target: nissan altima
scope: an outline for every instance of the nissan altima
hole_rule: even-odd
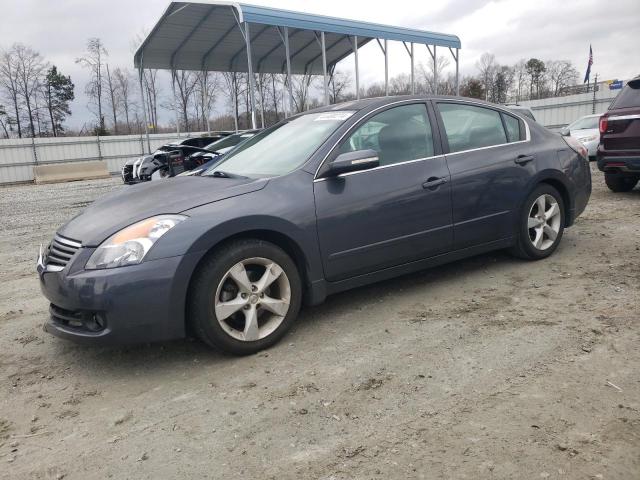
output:
[[[43,292],[50,302],[50,317],[44,329],[62,338],[95,343],[117,343],[167,340],[193,333],[211,346],[235,354],[249,354],[271,346],[284,336],[295,322],[302,304],[319,304],[330,294],[496,249],[507,249],[523,259],[540,260],[550,256],[558,247],[565,228],[570,227],[585,208],[591,193],[591,177],[585,148],[574,139],[553,134],[529,118],[493,104],[457,97],[411,97],[372,98],[325,107],[293,116],[253,137],[202,177],[179,177],[169,182],[151,182],[101,198],[59,229],[48,247],[41,249],[37,267]]]

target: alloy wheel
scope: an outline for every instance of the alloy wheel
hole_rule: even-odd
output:
[[[288,277],[280,265],[267,258],[256,257],[243,260],[231,267],[223,277],[216,290],[214,306],[216,318],[225,332],[235,339],[248,342],[263,339],[275,331],[283,321],[289,309],[291,298],[291,287]]]
[[[553,246],[560,231],[562,219],[560,207],[556,199],[551,195],[547,194],[543,194],[535,200],[530,208],[527,227],[528,227],[529,238],[534,248],[541,250],[546,250]]]

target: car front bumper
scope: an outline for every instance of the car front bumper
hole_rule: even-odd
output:
[[[101,270],[86,270],[77,268],[78,263],[84,264],[94,249],[82,249],[62,271],[47,271],[45,266],[40,263],[38,267],[41,290],[50,303],[50,316],[44,328],[48,333],[78,342],[104,345],[136,343],[168,340],[185,337],[185,300],[190,274],[197,261],[194,255],[179,256],[144,262],[137,265]]]

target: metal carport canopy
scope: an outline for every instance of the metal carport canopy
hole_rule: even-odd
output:
[[[354,52],[356,97],[360,96],[358,57],[358,48],[376,38],[384,55],[385,63],[385,95],[389,93],[388,40],[402,41],[411,61],[411,92],[415,90],[414,43],[425,44],[433,61],[435,94],[437,90],[436,47],[448,47],[456,63],[456,92],[459,87],[458,76],[460,40],[458,36],[338,18],[221,1],[203,1],[199,2],[172,2],[134,55],[134,64],[138,69],[148,147],[150,149],[143,89],[143,69],[171,69],[175,97],[175,70],[248,72],[252,128],[256,129],[255,100],[255,73],[286,73],[286,82],[289,92],[290,109],[293,102],[291,74],[322,74],[324,79],[324,103],[329,104],[329,77],[340,60]],[[176,117],[176,127],[179,132],[179,122]]]
[[[357,38],[357,48],[374,39],[379,39],[438,46],[460,49],[460,39],[454,35],[418,30],[243,4],[218,1],[199,2],[172,2],[137,51],[134,58],[135,67],[140,68],[183,70],[249,72],[245,33],[241,26],[248,23],[252,25],[250,36],[253,73],[286,73],[287,69],[283,33],[285,26],[288,31],[291,74],[324,74],[324,68],[319,34],[324,31],[326,56],[326,66],[329,70],[338,62],[353,52],[354,46],[353,40]]]

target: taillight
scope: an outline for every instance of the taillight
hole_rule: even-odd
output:
[[[608,122],[608,120],[606,116],[602,116],[599,120],[599,130],[601,134],[605,133],[607,128]]]
[[[586,159],[588,156],[588,151],[586,147],[580,142],[574,138],[570,136],[562,136],[563,139],[572,150],[579,154]]]

